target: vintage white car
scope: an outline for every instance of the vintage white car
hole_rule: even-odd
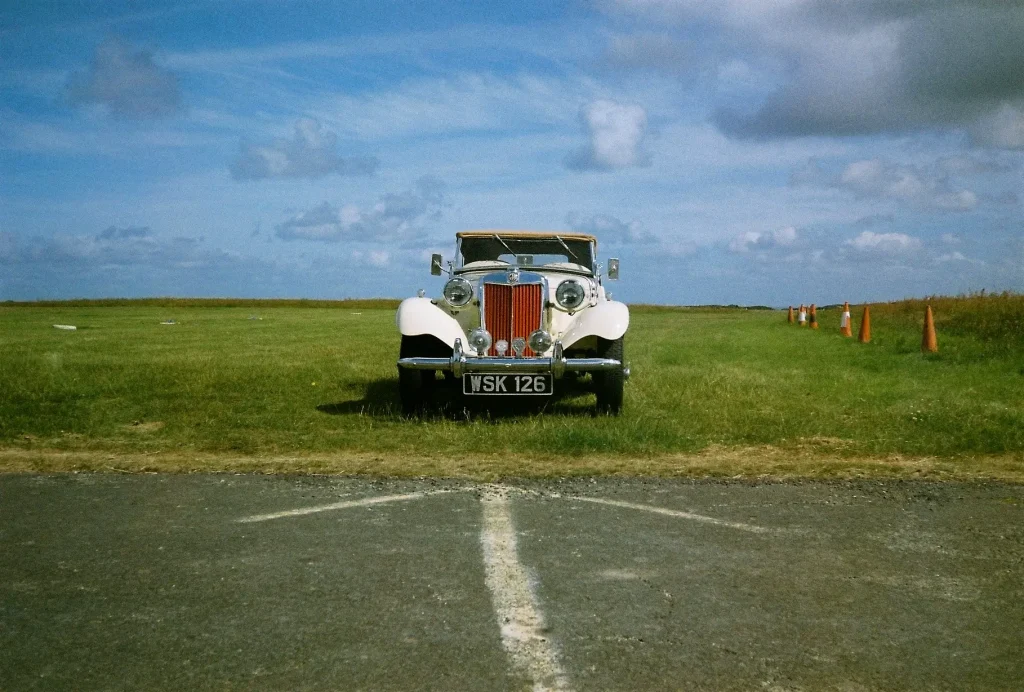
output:
[[[629,368],[623,356],[623,339],[629,323],[629,308],[606,293],[596,255],[597,239],[584,233],[495,230],[476,230],[457,233],[456,260],[444,266],[441,255],[432,256],[431,274],[449,276],[440,298],[414,297],[401,302],[395,319],[402,336],[398,368],[402,409],[408,415],[420,412],[439,372],[460,381],[463,396],[550,396],[565,373],[591,373],[599,412],[617,415],[622,407],[624,382],[629,378]],[[606,279],[618,279],[619,260],[609,259]]]

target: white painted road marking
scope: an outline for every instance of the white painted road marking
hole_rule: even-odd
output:
[[[509,495],[557,495],[496,485],[484,485],[481,497],[483,523],[480,536],[485,570],[485,579],[499,623],[502,644],[514,669],[532,681],[535,692],[564,691],[571,689],[552,642],[546,634],[543,615],[526,570],[518,559],[517,538],[511,515]],[[448,489],[349,500],[323,505],[252,516],[236,520],[240,523],[252,523],[342,509],[418,499],[433,495],[455,492]],[[689,512],[629,502],[594,497],[572,496],[566,499],[651,512],[756,533],[770,533],[772,529],[750,524],[725,520]]]
[[[517,542],[506,489],[496,486],[485,487],[481,497],[483,524],[480,537],[484,560],[486,580],[499,621],[502,643],[514,667],[522,674],[532,680],[535,692],[570,689],[554,648],[545,633],[543,616],[525,569],[518,559]]]
[[[446,490],[436,490],[411,493],[399,495],[372,497],[356,500],[344,501],[325,505],[303,508],[247,517],[237,520],[238,523],[252,523],[266,521],[280,518],[300,516],[328,511],[393,502],[418,499],[432,495],[447,493],[452,491]]]
[[[703,522],[755,533],[767,533],[771,531],[767,528],[750,524],[729,521],[684,511],[674,510],[654,506],[600,498],[576,496],[572,498],[576,500],[645,511]]]

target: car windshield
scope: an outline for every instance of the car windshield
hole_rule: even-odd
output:
[[[574,238],[562,238],[555,236],[535,238],[512,237],[497,234],[487,237],[468,237],[460,239],[461,268],[472,269],[474,263],[484,263],[497,262],[524,267],[539,267],[555,265],[559,268],[590,272],[593,266],[593,247],[591,241]]]

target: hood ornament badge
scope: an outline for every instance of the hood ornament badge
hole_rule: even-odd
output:
[[[507,279],[510,284],[518,283],[520,277],[520,273],[518,267],[513,267],[508,270]]]

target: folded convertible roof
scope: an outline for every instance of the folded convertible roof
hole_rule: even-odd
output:
[[[566,239],[589,241],[597,243],[597,239],[594,235],[569,231],[552,231],[518,230],[494,229],[492,230],[468,230],[457,232],[456,237],[461,238],[475,238],[499,236],[505,238],[523,238],[538,239],[557,236]]]

